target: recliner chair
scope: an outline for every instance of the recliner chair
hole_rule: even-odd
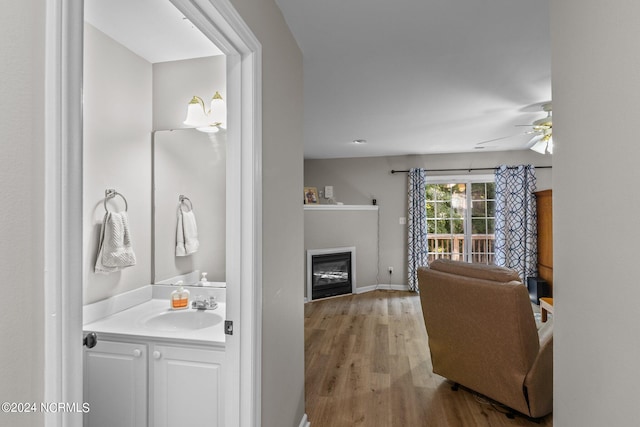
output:
[[[428,336],[434,373],[488,397],[532,418],[540,418],[552,412],[553,400],[553,351],[552,322],[548,321],[538,332],[528,292],[515,271],[506,268],[445,260],[435,260],[427,267],[421,267],[418,271],[421,304]]]

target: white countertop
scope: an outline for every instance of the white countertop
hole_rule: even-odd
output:
[[[146,326],[145,321],[154,316],[171,310],[167,299],[152,299],[101,319],[84,325],[83,328],[85,332],[96,332],[100,337],[100,334],[117,335],[129,338],[150,339],[154,340],[171,341],[209,345],[224,346],[225,341],[224,326],[224,321],[210,327],[192,330],[160,330]],[[213,312],[219,315],[224,319],[226,306],[224,302],[218,301],[218,306]],[[198,311],[189,307],[186,311]]]

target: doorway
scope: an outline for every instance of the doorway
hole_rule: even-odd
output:
[[[171,0],[174,5],[227,56],[228,139],[227,212],[226,238],[227,242],[226,280],[228,284],[227,318],[234,321],[234,335],[227,338],[226,347],[229,355],[225,376],[226,396],[225,425],[251,426],[260,424],[260,331],[261,307],[260,295],[261,279],[261,175],[255,164],[260,161],[261,133],[260,119],[261,115],[261,45],[227,1]],[[82,402],[82,191],[82,132],[83,0],[58,0],[47,3],[47,85],[46,102],[49,116],[46,124],[47,150],[45,157],[47,187],[45,205],[50,214],[45,228],[46,238],[45,317],[47,321],[45,329],[45,402]],[[52,413],[45,416],[46,426],[82,426],[82,414]]]

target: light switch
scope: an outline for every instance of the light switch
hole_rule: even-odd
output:
[[[401,225],[405,225],[406,223],[406,217],[399,217],[399,224]]]
[[[325,198],[327,198],[328,199],[333,197],[333,186],[325,186]]]

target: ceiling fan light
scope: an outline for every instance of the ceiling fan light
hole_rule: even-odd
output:
[[[554,147],[552,135],[551,137],[550,135],[547,146],[547,151],[549,154],[553,154],[553,147]]]
[[[544,139],[540,138],[534,145],[530,147],[530,149],[541,154],[545,154],[547,147],[547,143]]]
[[[550,114],[547,117],[540,119],[534,121],[533,124],[534,128],[537,127],[544,129],[551,128],[552,126],[552,118]]]

